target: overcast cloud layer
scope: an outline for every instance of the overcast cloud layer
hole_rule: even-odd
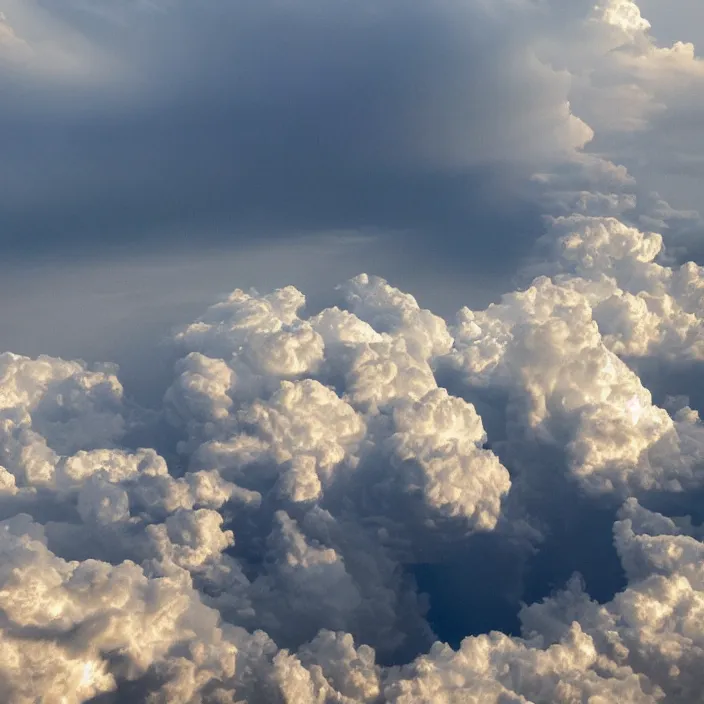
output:
[[[691,43],[665,43],[630,0],[381,2],[135,2],[4,0],[0,31],[1,133],[7,147],[0,168],[1,242],[16,267],[40,250],[52,257],[107,256],[120,244],[200,258],[213,277],[222,277],[212,253],[235,247],[254,263],[253,245],[267,235],[280,253],[312,260],[298,287],[239,288],[194,312],[192,284],[167,350],[177,361],[157,403],[125,393],[116,364],[0,354],[0,700],[10,703],[356,704],[695,703],[704,691],[704,529],[704,274],[697,192],[701,187],[704,66]],[[412,261],[423,268],[409,286],[431,281],[439,261],[511,276],[515,284],[492,305],[463,307],[453,316],[439,316],[382,278],[361,273],[334,287],[321,257],[346,256],[345,241],[367,248],[377,270]],[[137,325],[107,359],[118,357],[149,334]],[[164,375],[144,358],[141,384]],[[307,270],[325,269],[306,285]]]
[[[594,164],[585,162],[582,147],[626,165],[640,186],[621,184],[622,191],[640,190],[636,213],[664,220],[670,229],[702,232],[694,213],[671,213],[648,194],[660,189],[678,212],[696,206],[704,152],[700,133],[704,72],[690,45],[657,46],[628,2],[594,4],[585,0],[399,2],[306,0],[302,3],[158,0],[139,2],[3,0],[1,60],[3,160],[0,169],[0,221],[8,255],[97,251],[110,246],[199,246],[208,241],[229,242],[365,227],[403,237],[406,243],[449,259],[497,259],[484,234],[490,230],[511,265],[539,234],[545,183],[525,183],[532,173],[568,169],[575,190],[594,188]]]

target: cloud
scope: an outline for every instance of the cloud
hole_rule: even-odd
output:
[[[690,701],[698,690],[696,612],[701,531],[691,522],[645,509],[645,504],[686,508],[702,488],[704,438],[698,414],[682,400],[666,410],[657,406],[627,362],[641,354],[674,362],[698,357],[698,337],[670,330],[699,329],[699,266],[657,264],[662,239],[609,217],[577,215],[555,219],[540,245],[551,257],[532,284],[482,311],[461,310],[451,325],[381,279],[360,275],[337,288],[330,307],[307,314],[304,294],[291,286],[266,294],[236,290],[173,335],[182,359],[164,399],[164,416],[181,438],[168,462],[154,450],[118,447],[130,425],[155,422],[125,401],[114,367],[4,354],[2,388],[4,426],[0,601],[6,700],[23,703],[48,692],[76,703],[103,696],[189,702],[258,701],[428,702],[459,697],[501,701],[567,700],[586,697],[637,702]],[[578,578],[548,587],[519,612],[521,632],[468,635],[456,650],[435,640],[427,596],[419,592],[414,569],[446,564],[459,583],[466,578],[457,564],[478,575],[488,545],[498,563],[495,590],[515,609],[529,581],[535,590],[535,556],[575,551],[565,565],[580,565],[590,547],[568,542],[581,521],[610,521],[626,584],[595,602]],[[611,299],[628,295],[645,301],[649,344],[626,344],[638,306],[616,314]],[[564,501],[572,502],[572,517],[564,518]],[[488,432],[477,409],[491,421]]]
[[[204,241],[240,244],[271,235],[293,237],[309,232],[361,228],[396,234],[425,249],[428,236],[441,237],[454,252],[466,253],[468,236],[476,246],[490,228],[520,257],[540,227],[539,210],[523,192],[523,182],[532,171],[566,159],[590,140],[592,131],[569,107],[570,77],[537,56],[533,44],[547,18],[529,4],[505,3],[501,14],[479,2],[426,5],[419,3],[332,5],[313,0],[294,6],[268,1],[250,7],[238,1],[192,5],[184,2],[104,4],[63,1],[51,4],[7,2],[3,6],[8,23],[36,55],[20,73],[0,73],[12,97],[0,112],[0,129],[9,137],[1,177],[5,196],[0,206],[8,248],[21,256],[39,250],[100,252],[121,242],[159,245],[179,229],[193,248]]]
[[[1,74],[13,91],[20,76],[28,90],[0,118],[28,136],[34,126],[46,143],[80,133],[63,192],[53,192],[58,214],[86,204],[83,187],[74,202],[59,202],[78,185],[94,187],[109,218],[113,202],[146,203],[140,223],[174,212],[162,198],[201,183],[187,165],[226,163],[203,157],[232,147],[219,194],[200,184],[190,205],[214,218],[268,205],[282,224],[294,213],[317,226],[347,217],[400,228],[421,214],[434,221],[439,201],[414,202],[398,219],[390,207],[429,183],[456,204],[466,185],[508,167],[519,172],[522,192],[543,217],[540,237],[518,273],[519,286],[484,309],[465,307],[448,321],[381,277],[359,274],[313,302],[292,284],[264,293],[236,289],[174,332],[170,345],[178,360],[162,402],[145,411],[124,393],[117,366],[0,354],[0,690],[3,701],[235,703],[589,702],[690,703],[700,695],[704,440],[698,391],[702,366],[702,266],[684,258],[700,217],[644,192],[640,175],[601,147],[626,132],[636,153],[665,112],[697,108],[680,96],[699,81],[699,59],[686,47],[660,48],[633,2],[457,4],[279,5],[71,2],[7,4],[2,51],[31,51]],[[28,160],[14,184],[13,218],[34,211],[52,189],[26,187],[36,169],[62,162]],[[177,153],[159,189],[149,160],[165,154],[196,126],[197,137]],[[228,211],[216,203],[244,173],[252,176]],[[94,124],[56,95],[70,86]],[[108,158],[106,180],[90,178],[97,153]],[[322,193],[317,186],[345,168],[352,174]],[[375,192],[368,210],[346,209],[364,193]],[[175,116],[168,129],[156,129],[167,109]],[[58,110],[36,118],[42,101]],[[330,198],[342,184],[347,201]],[[269,189],[250,203],[261,182]]]
[[[307,0],[294,6],[268,0],[251,7],[237,0],[194,5],[184,2],[89,3],[66,0],[53,3],[4,1],[6,34],[27,46],[29,57],[0,69],[0,82],[9,96],[0,110],[0,128],[7,138],[0,175],[2,234],[9,257],[93,255],[102,258],[127,246],[129,252],[163,251],[165,242],[192,252],[208,245],[239,248],[271,239],[297,240],[303,235],[342,230],[372,233],[418,262],[432,257],[448,276],[461,264],[477,277],[488,271],[506,281],[541,232],[544,209],[575,211],[575,202],[610,200],[634,225],[662,232],[679,259],[700,258],[701,217],[695,212],[698,139],[701,62],[691,44],[659,45],[633,2],[569,3],[502,2],[498,8],[478,0],[435,4],[362,2],[351,5]],[[612,183],[616,165],[626,167],[638,182]],[[393,276],[388,263],[375,273]],[[363,269],[380,265],[370,256]],[[558,173],[559,185],[545,177]]]

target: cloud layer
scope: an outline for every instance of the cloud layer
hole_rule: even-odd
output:
[[[688,519],[670,518],[644,505],[688,509],[704,483],[704,428],[684,399],[661,409],[627,362],[645,355],[672,364],[700,362],[702,269],[691,263],[672,269],[653,262],[662,241],[611,218],[577,216],[556,220],[544,243],[556,253],[545,275],[483,311],[461,310],[451,325],[381,279],[360,275],[338,288],[335,305],[306,316],[304,295],[291,286],[265,295],[237,290],[176,333],[174,342],[183,355],[164,401],[164,418],[181,436],[169,463],[153,450],[124,446],[132,426],[156,422],[125,401],[113,368],[7,354],[2,357],[2,633],[4,698],[10,702],[112,700],[338,702],[537,701],[693,701],[701,688],[698,614],[701,531]],[[512,583],[495,586],[514,593],[516,607],[534,555],[553,549],[564,500],[613,515],[613,543],[628,584],[602,603],[592,600],[578,576],[520,611],[521,636],[493,633],[467,637],[457,651],[437,642],[428,618],[428,602],[415,583],[413,565],[451,564],[478,540],[488,540],[520,565]],[[562,544],[577,555],[588,546]]]
[[[7,353],[2,358],[2,634],[4,699],[89,702],[98,697],[191,702],[258,701],[304,702],[571,701],[692,701],[700,690],[698,609],[700,530],[688,519],[670,519],[644,505],[687,507],[704,483],[704,431],[697,413],[680,400],[668,411],[658,406],[626,361],[645,355],[675,364],[700,360],[702,269],[691,263],[674,269],[653,263],[662,241],[611,218],[576,216],[557,220],[545,243],[555,252],[552,277],[543,276],[484,311],[461,310],[451,326],[381,279],[360,275],[338,288],[335,305],[306,316],[304,295],[291,286],[265,295],[237,290],[176,333],[174,342],[183,355],[164,401],[164,418],[181,436],[169,465],[155,450],[118,447],[132,426],[154,421],[126,402],[113,370],[45,357],[34,360]],[[521,637],[495,633],[466,637],[457,651],[434,641],[426,596],[418,591],[411,566],[451,563],[476,540],[489,540],[529,570],[530,560],[553,541],[563,500],[613,512],[613,542],[628,584],[603,603],[592,600],[578,576],[520,611]],[[477,406],[492,424],[488,434]]]
[[[223,146],[207,130],[211,120],[240,120],[230,134],[234,171],[196,206],[217,215],[217,199],[230,194],[236,169],[253,176],[240,195],[246,203],[259,175],[272,187],[252,207],[287,205],[276,217],[314,212],[302,195],[343,164],[372,185],[396,183],[390,204],[414,191],[397,184],[448,186],[509,166],[525,177],[521,190],[544,216],[540,235],[518,274],[519,286],[485,309],[464,308],[446,321],[382,278],[361,273],[314,306],[292,285],[266,293],[237,289],[176,330],[170,343],[179,360],[159,408],[146,410],[125,395],[116,365],[0,354],[0,699],[12,704],[146,701],[191,704],[366,704],[582,702],[692,703],[702,692],[704,427],[699,416],[704,365],[704,268],[691,259],[700,216],[643,187],[636,156],[647,168],[665,158],[661,126],[697,115],[701,62],[689,45],[660,48],[633,1],[529,3],[355,4],[203,3],[198,9],[181,2],[89,3],[77,2],[5,4],[0,33],[3,84],[18,96],[0,120],[29,134],[26,117],[45,99],[61,110],[33,128],[51,144],[55,134],[83,134],[65,191],[87,187],[96,150],[112,150],[109,198],[149,194],[152,218],[160,214],[159,192],[147,162],[196,126],[198,150],[176,156],[178,182],[194,154]],[[23,217],[51,192],[51,169],[30,189],[37,162],[15,160],[13,216]],[[233,91],[223,98],[208,76],[213,65],[229,67]],[[93,133],[60,93],[70,87],[96,123]],[[207,30],[210,50],[188,56],[171,48],[174,36],[198,46]],[[164,108],[174,110],[174,131],[152,136]],[[329,196],[320,197],[322,220],[347,211]],[[667,157],[695,154],[699,145],[684,139]],[[106,135],[130,137],[131,153],[106,143]],[[304,164],[317,177],[292,190]],[[413,207],[432,222],[436,200]],[[363,219],[388,212],[373,202]],[[54,192],[64,216],[74,206]],[[287,106],[287,130],[276,118]]]
[[[545,199],[561,193],[563,206],[572,211],[573,201],[618,195],[618,208],[630,210],[635,224],[669,233],[687,253],[695,249],[702,230],[699,216],[693,212],[703,146],[699,143],[704,73],[692,45],[659,46],[633,2],[503,2],[379,3],[373,0],[352,4],[311,0],[293,5],[267,0],[253,5],[234,0],[193,4],[178,0],[110,3],[67,0],[49,4],[35,0],[3,0],[1,84],[7,97],[0,111],[0,129],[5,136],[0,212],[8,254],[99,252],[124,244],[159,249],[166,243],[194,249],[208,243],[239,245],[268,237],[292,237],[305,233],[359,229],[382,233],[444,263],[479,260],[505,274],[526,253],[539,233]],[[618,190],[595,187],[604,157],[627,167],[640,183],[637,187],[615,172]],[[560,173],[558,188],[529,176]],[[502,258],[485,238],[489,230],[502,245]]]

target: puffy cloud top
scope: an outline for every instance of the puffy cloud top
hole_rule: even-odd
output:
[[[610,217],[575,215],[556,218],[540,246],[553,256],[533,283],[480,312],[463,308],[452,326],[383,280],[362,275],[339,287],[336,305],[305,317],[303,294],[291,287],[268,294],[235,292],[174,335],[183,356],[165,397],[163,418],[174,426],[185,473],[153,450],[116,447],[126,427],[141,421],[123,401],[115,368],[4,354],[0,387],[3,456],[0,593],[4,696],[8,702],[31,702],[49,692],[56,702],[83,702],[106,693],[158,702],[305,702],[570,701],[692,702],[701,690],[699,616],[701,530],[690,520],[648,510],[640,501],[680,505],[704,480],[704,434],[697,412],[680,399],[668,411],[658,406],[629,363],[646,354],[668,362],[699,359],[701,271],[694,263],[672,268],[659,262],[663,239]],[[591,599],[579,577],[521,610],[521,635],[491,633],[466,637],[457,650],[436,641],[410,567],[451,561],[480,538],[515,556],[521,572],[556,527],[543,519],[560,514],[546,488],[563,482],[595,511],[614,510],[613,543],[628,583],[603,604]],[[642,306],[616,307],[617,300],[641,300]],[[478,409],[492,419],[488,432]]]

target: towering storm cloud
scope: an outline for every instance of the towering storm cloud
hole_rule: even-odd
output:
[[[147,703],[219,704],[693,703],[704,690],[704,528],[704,424],[704,269],[700,262],[702,225],[694,192],[704,147],[695,126],[704,105],[704,66],[691,44],[662,45],[634,2],[358,2],[134,2],[5,0],[0,21],[0,125],[9,147],[0,167],[2,244],[15,262],[35,247],[77,252],[99,245],[99,234],[143,227],[157,251],[175,246],[169,233],[184,214],[204,235],[186,249],[194,256],[220,242],[207,228],[228,226],[242,242],[266,233],[292,243],[300,229],[377,228],[385,252],[415,251],[418,267],[467,256],[491,271],[498,257],[514,277],[508,292],[486,307],[468,305],[443,318],[382,277],[361,273],[313,300],[292,285],[232,291],[174,329],[167,344],[177,363],[157,402],[143,408],[122,384],[117,364],[0,354],[0,700],[13,704]],[[526,229],[483,233],[479,242],[456,235],[475,205],[486,228],[511,210]]]

